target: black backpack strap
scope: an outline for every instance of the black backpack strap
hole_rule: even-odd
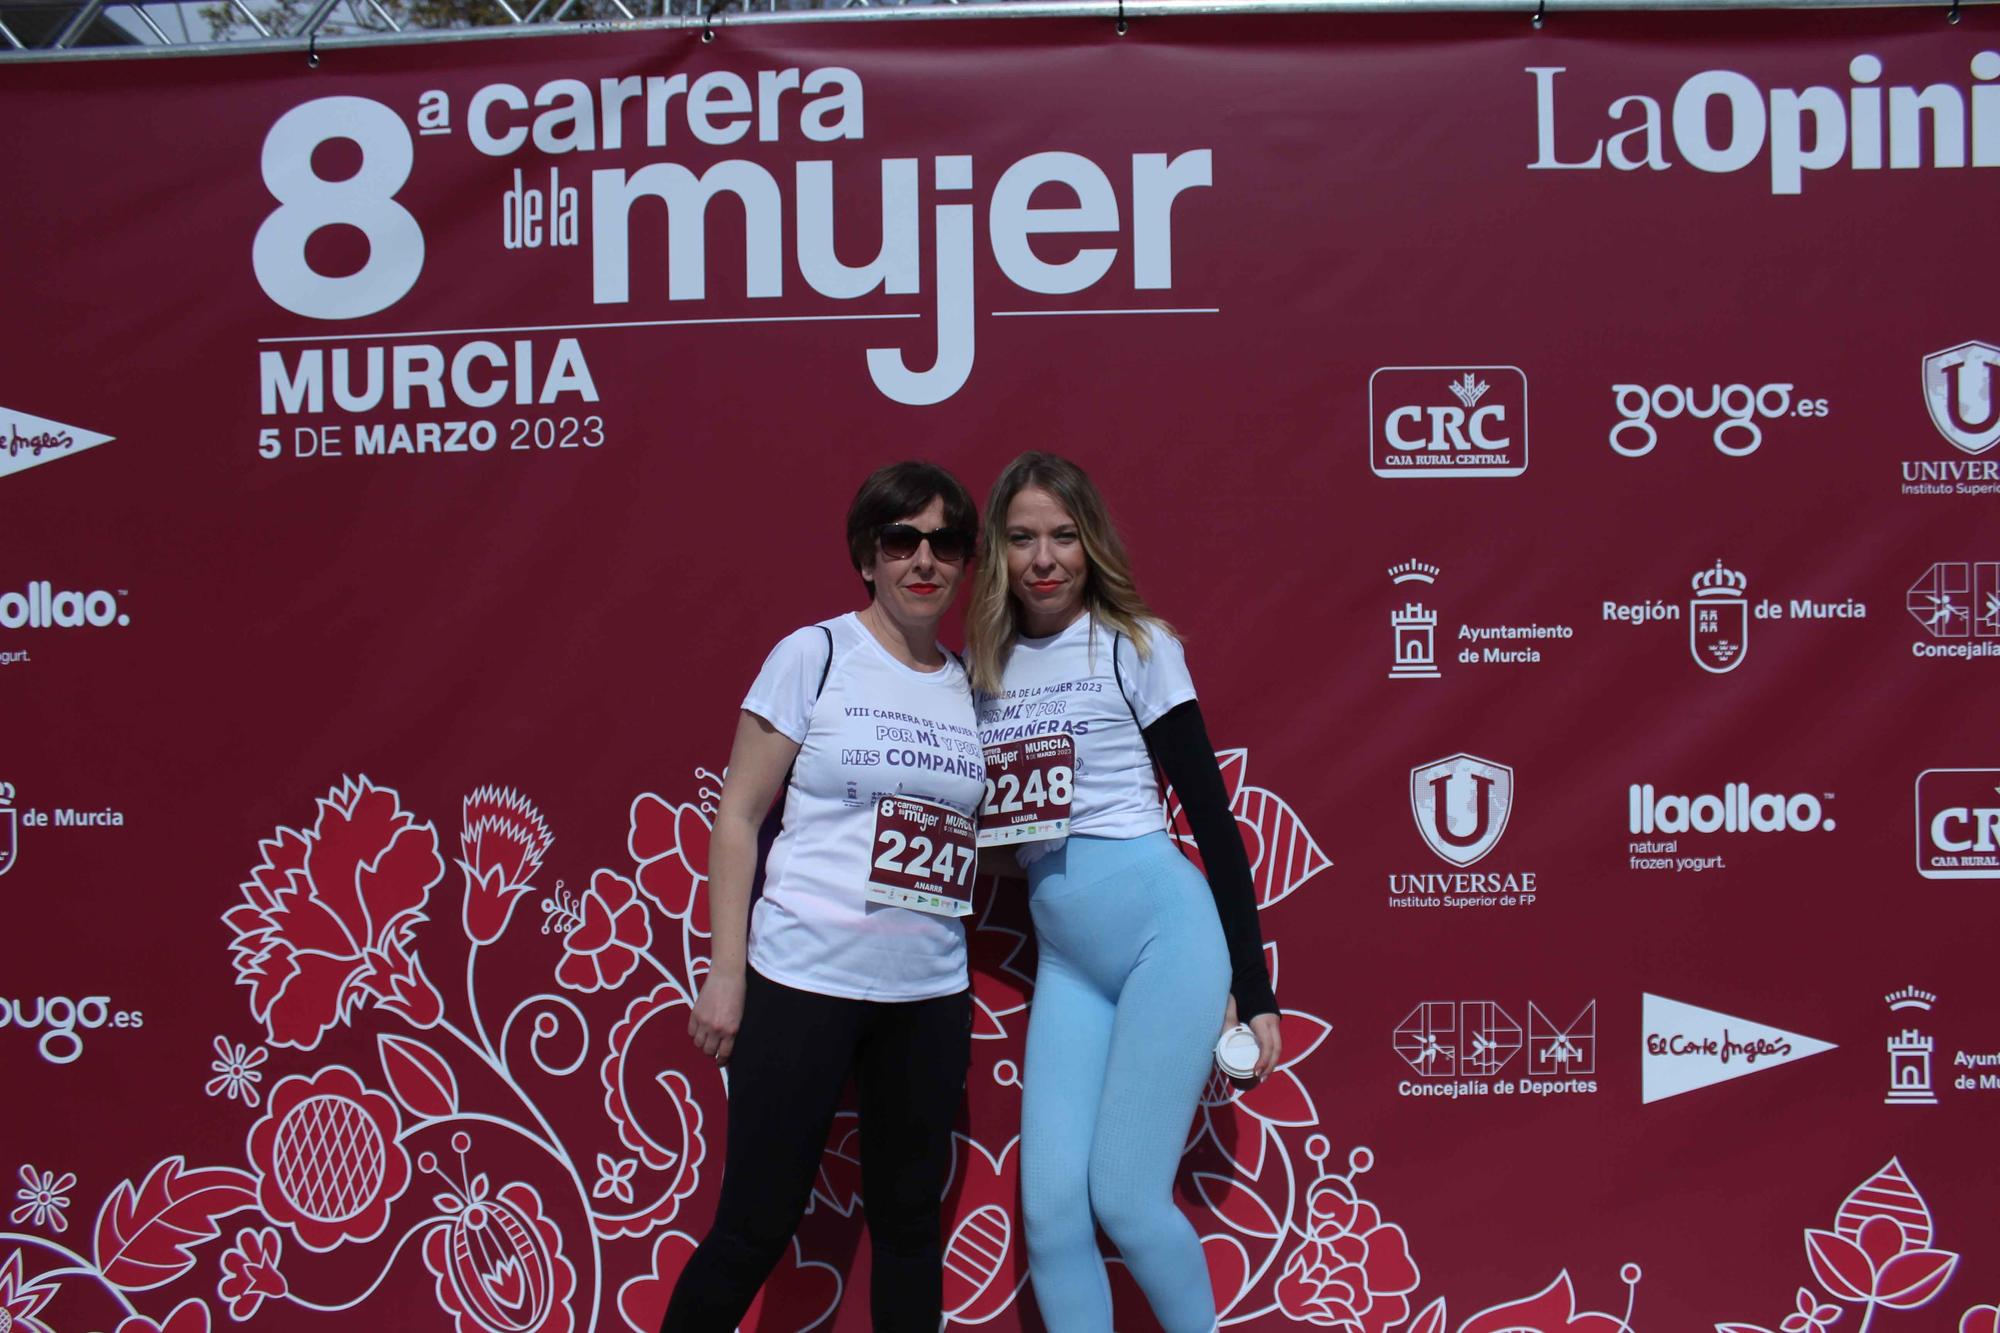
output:
[[[824,624],[818,625],[827,641],[827,660],[823,666],[815,692],[815,703],[823,692],[827,680],[834,655],[834,641],[830,629]]]
[[[1111,653],[1115,684],[1133,719],[1135,727],[1139,727],[1143,741],[1144,732],[1137,716],[1136,710],[1123,684],[1122,673],[1119,663],[1118,646],[1125,636],[1114,629]]]
[[[1159,794],[1169,830],[1172,826],[1171,812],[1166,812],[1166,795],[1169,783],[1137,714],[1136,709],[1123,683],[1117,648],[1126,636],[1114,629],[1111,653],[1115,684],[1132,718],[1152,765]]]
[[[782,827],[783,810],[796,764],[796,758],[788,768],[780,790],[780,796],[767,812],[759,828],[757,861],[753,875],[751,898],[752,905],[762,896],[765,879],[765,869],[769,853]],[[823,664],[814,695],[815,704],[821,696],[830,672],[835,650],[833,637],[827,625],[821,624],[815,627],[820,628],[827,641],[827,661]]]

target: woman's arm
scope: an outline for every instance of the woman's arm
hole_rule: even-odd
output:
[[[1243,1016],[1257,1035],[1260,1051],[1256,1074],[1261,1078],[1275,1068],[1279,1057],[1277,1008],[1265,962],[1248,859],[1198,704],[1191,700],[1169,710],[1143,731],[1149,747],[1176,793],[1200,853],[1228,947],[1232,971],[1230,1011]]]
[[[727,1064],[742,1016],[747,964],[748,909],[757,860],[759,830],[801,747],[755,713],[741,713],[711,837],[709,874],[711,965],[690,1015],[688,1030],[698,1048],[721,1064]]]

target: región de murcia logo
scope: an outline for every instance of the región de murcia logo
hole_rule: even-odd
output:
[[[1727,567],[1719,558],[1710,569],[1697,572],[1690,580],[1691,595],[1686,609],[1691,657],[1705,672],[1724,675],[1741,667],[1749,652],[1750,621],[1784,621],[1859,620],[1867,618],[1867,605],[1856,599],[1791,598],[1785,601],[1764,598],[1753,601],[1748,597],[1749,579],[1744,573]],[[1601,602],[1601,619],[1637,626],[1655,622],[1676,622],[1684,617],[1681,605],[1657,597],[1651,601],[1624,602],[1608,599]]]

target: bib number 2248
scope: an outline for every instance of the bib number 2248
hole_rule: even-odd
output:
[[[986,795],[981,811],[978,845],[984,847],[1016,844],[1067,836],[1074,785],[1074,745],[1069,735],[1053,734],[985,747]]]

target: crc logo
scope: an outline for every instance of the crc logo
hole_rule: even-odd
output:
[[[1474,864],[1490,852],[1502,836],[1514,804],[1515,780],[1512,768],[1462,753],[1411,769],[1411,807],[1420,834],[1436,855],[1461,868]]]
[[[1384,477],[1519,476],[1528,464],[1527,383],[1523,371],[1511,366],[1382,367],[1369,380],[1371,469]]]
[[[1925,401],[1935,428],[1953,445],[1968,454],[1980,455],[2000,441],[2000,348],[1974,340],[1924,357],[1922,373]]]
[[[1709,436],[1716,451],[1733,458],[1753,454],[1764,441],[1758,418],[1770,420],[1793,416],[1815,418],[1828,416],[1828,399],[1803,397],[1794,404],[1792,383],[1773,383],[1755,387],[1740,383],[1725,386],[1712,384],[1705,390],[1668,384],[1651,388],[1636,384],[1613,384],[1612,391],[1620,420],[1610,429],[1608,441],[1614,452],[1632,459],[1652,453],[1660,437],[1654,419],[1673,420],[1685,415],[1704,422],[1715,421]]]
[[[1915,788],[1918,872],[1928,879],[2000,878],[2000,768],[1975,769],[1931,769],[1919,774]]]

